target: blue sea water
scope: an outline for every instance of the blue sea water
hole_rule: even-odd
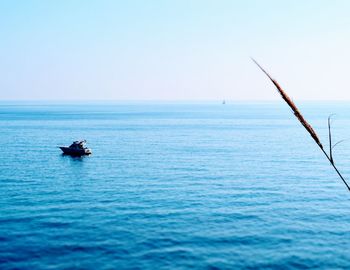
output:
[[[258,103],[153,103],[149,102],[127,103],[88,103],[2,102],[0,106],[0,269],[272,269],[341,269],[350,267],[350,194],[310,137],[282,102]],[[300,103],[300,108],[318,133],[327,149],[327,116],[334,112],[333,133],[334,141],[350,137],[350,112],[348,103]],[[77,158],[61,155],[58,145],[67,145],[78,139],[86,139],[93,152],[93,156]],[[350,143],[345,141],[334,149],[336,163],[344,176],[350,180]]]

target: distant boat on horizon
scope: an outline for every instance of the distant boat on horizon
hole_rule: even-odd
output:
[[[222,104],[225,105],[226,103],[225,99],[224,101],[223,99]]]

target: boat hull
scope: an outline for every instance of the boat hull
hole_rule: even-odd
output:
[[[63,152],[63,154],[74,156],[78,156],[89,155],[91,154],[91,150],[89,149],[74,149],[67,147],[59,147]]]

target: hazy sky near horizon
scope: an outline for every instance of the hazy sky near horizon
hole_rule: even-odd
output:
[[[75,100],[80,99],[105,100],[271,100],[279,98],[272,85],[250,60],[251,55],[274,76],[294,100],[350,100],[350,80],[348,64],[350,60],[350,1],[328,0],[291,1],[253,0],[243,1],[203,0],[145,1],[139,0],[121,1],[55,0],[51,1],[29,0],[0,1],[0,100],[14,99]]]

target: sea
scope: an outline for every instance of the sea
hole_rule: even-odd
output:
[[[350,193],[313,140],[283,101],[270,102],[195,102],[97,102],[4,101],[0,103],[0,269],[208,269],[350,269]],[[325,151],[329,152],[327,117],[332,114],[332,144],[345,139],[333,149],[334,162],[346,180],[350,180],[350,129],[350,104],[346,102],[296,102],[305,117],[317,132],[324,146]],[[58,146],[70,145],[74,140],[85,139],[94,154],[84,157],[63,156]]]

